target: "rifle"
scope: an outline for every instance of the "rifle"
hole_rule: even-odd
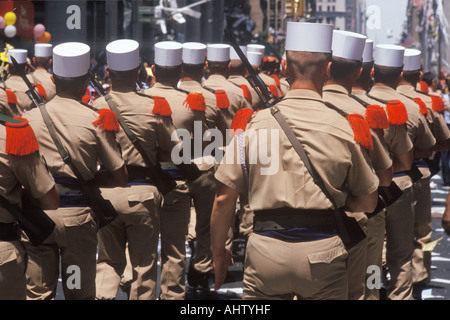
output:
[[[107,93],[106,92],[100,82],[95,78],[94,74],[90,71],[89,72],[89,81],[90,85],[94,88],[99,96],[103,96]]]
[[[246,78],[247,80],[258,95],[263,104],[263,109],[268,108],[272,106],[278,102],[278,99],[274,99],[274,98],[270,93],[266,85],[258,75],[237,43],[234,37],[229,31],[225,29],[224,31],[225,35],[232,46],[243,63],[249,74]]]
[[[26,84],[29,89],[29,90],[26,91],[26,93],[35,106],[37,106],[41,103],[44,103],[44,100],[42,96],[36,91],[35,86],[36,85],[32,85],[28,78],[26,76],[24,72],[20,72],[20,75],[23,80]],[[12,56],[10,56],[11,61],[12,61],[14,66],[19,70],[17,60]]]
[[[279,60],[280,64],[283,59],[279,53],[277,53],[279,52],[275,50],[271,43],[267,41],[266,43],[270,49],[270,50],[275,54],[276,58]]]
[[[20,75],[27,85],[29,89],[26,93],[29,95],[36,107],[40,109],[44,121],[54,142],[63,160],[70,168],[77,178],[77,182],[80,189],[92,209],[92,214],[99,228],[101,228],[112,221],[118,214],[114,207],[112,205],[109,200],[104,199],[98,186],[94,185],[91,181],[84,180],[78,169],[72,161],[71,157],[62,144],[59,138],[48,113],[45,107],[45,103],[43,100],[23,73]],[[11,56],[14,65],[17,65],[17,61]]]

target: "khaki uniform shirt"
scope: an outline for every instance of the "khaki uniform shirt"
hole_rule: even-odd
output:
[[[209,88],[216,90],[225,90],[229,100],[230,104],[230,109],[233,116],[238,110],[246,107],[251,108],[251,105],[247,99],[246,100],[243,94],[242,89],[231,83],[225,77],[221,75],[213,74],[208,77],[203,83],[203,85]]]
[[[135,134],[152,163],[157,163],[157,149],[158,147],[170,154],[172,148],[176,145],[177,141],[172,141],[172,134],[175,129],[170,116],[165,117],[153,114],[152,110],[154,106],[153,100],[147,97],[141,96],[134,92],[123,92],[111,90],[110,94],[118,109],[131,131]],[[156,200],[155,193],[158,192],[155,186],[149,185],[131,185],[130,187],[124,188],[120,187],[114,188],[102,188],[102,192],[107,199],[109,199],[116,209],[121,213],[144,212],[148,210],[141,204],[152,199]],[[133,145],[122,129],[116,135],[116,139],[120,146],[121,152],[126,165],[140,167],[147,167],[141,155]],[[111,109],[103,96],[96,99],[93,105],[95,109]]]
[[[408,115],[408,121],[407,123],[408,133],[413,143],[414,147],[421,149],[428,149],[434,146],[436,141],[427,124],[424,116],[419,113],[419,106],[415,102],[399,93],[395,90],[387,86],[374,86],[369,93],[369,95],[379,99],[388,100],[400,100],[405,105]]]
[[[275,79],[271,77],[267,74],[263,72],[261,72],[258,74],[261,79],[269,88],[272,86],[276,89],[277,94],[273,96],[275,97],[275,98],[283,96],[281,91],[279,87],[277,85]],[[269,90],[270,92],[270,89]]]
[[[92,124],[99,116],[91,109],[74,100],[57,95],[53,100],[45,105],[61,141],[77,167],[84,179],[89,180],[94,179],[97,168],[98,162],[108,171],[114,171],[120,169],[124,164],[113,132],[104,131]],[[77,178],[61,157],[54,143],[42,118],[40,110],[36,108],[24,114],[34,130],[40,146],[41,153],[45,159],[51,173],[56,176],[73,178]]]
[[[45,90],[47,96],[46,99],[47,102],[54,98],[56,94],[56,88],[51,78],[51,74],[46,70],[41,68],[37,68],[36,70],[28,75],[28,77],[33,84],[41,84]]]
[[[401,155],[406,153],[412,150],[413,146],[412,142],[408,134],[406,125],[397,125],[389,123],[389,127],[387,129],[383,129],[383,135],[386,142],[388,146],[391,155]],[[379,105],[385,109],[387,107],[380,102],[369,97],[366,91],[362,90],[352,90],[352,94],[362,100],[371,105]]]
[[[0,114],[2,114],[13,118],[15,117],[19,117],[22,113],[21,111],[16,104],[10,103],[8,101],[7,95],[5,90],[0,90]]]
[[[285,95],[287,95],[285,94],[289,91],[290,87],[290,83],[289,85],[288,81],[286,77],[281,77],[280,80],[280,85],[281,89]]]
[[[29,110],[34,107],[33,103],[26,93],[29,89],[21,77],[17,75],[11,75],[5,82],[6,88],[14,92],[17,98],[18,103],[17,106],[20,110],[19,110],[21,114],[24,110]]]
[[[228,78],[229,79],[227,80],[234,84],[241,89],[239,85],[245,85],[248,87],[251,94],[252,99],[253,100],[249,101],[253,110],[255,110],[259,109],[258,106],[261,102],[261,100],[259,96],[250,84],[245,77],[237,75],[233,75]]]
[[[1,179],[0,188],[0,195],[13,204],[21,204],[21,186],[23,185],[30,192],[32,197],[36,199],[43,197],[53,188],[55,184],[42,159],[39,152],[35,152],[29,155],[21,156],[8,155],[3,152],[6,146],[6,130],[4,126],[0,126],[0,159],[0,175]],[[0,223],[12,223],[16,219],[0,206]]]
[[[427,105],[428,113],[426,117],[427,121],[430,125],[430,129],[436,139],[436,141],[441,142],[450,139],[450,131],[445,121],[444,114],[432,109],[432,99],[427,95],[416,91],[412,85],[401,85],[397,87],[397,92],[398,92],[412,99],[415,98],[419,98]]]
[[[228,147],[215,176],[220,182],[241,193],[248,190],[250,207],[254,210],[273,209],[286,206],[295,208],[328,209],[332,205],[312,179],[303,163],[276,120],[271,114],[270,110],[264,109],[255,114],[246,128],[245,134],[269,134],[266,139],[245,139],[245,158],[249,174],[248,188],[239,160],[239,139],[235,136]],[[277,104],[282,114],[301,142],[312,163],[324,181],[326,187],[339,207],[343,207],[349,192],[355,195],[367,195],[377,190],[379,181],[365,160],[359,144],[354,141],[353,132],[344,118],[335,116],[335,112],[325,106],[320,95],[314,91],[298,89],[289,91],[283,100]],[[270,141],[267,154],[272,158],[266,165],[266,159],[254,159],[256,151],[248,152],[258,144],[264,149]]]
[[[153,87],[144,90],[144,94],[152,96],[160,96],[165,98],[168,102],[172,111],[172,117],[173,123],[176,129],[187,129],[192,135],[194,132],[194,121],[201,121],[202,129],[205,130],[207,129],[206,121],[205,112],[191,109],[186,105],[184,104],[187,94],[181,91],[179,91],[170,86],[164,85],[160,83],[156,83]]]
[[[229,129],[233,117],[229,110],[230,107],[226,109],[220,109],[217,107],[216,98],[214,94],[201,86],[201,84],[195,81],[191,80],[189,81],[183,81],[179,83],[179,88],[190,92],[201,92],[205,98],[206,108],[205,115],[208,128],[216,128],[220,130],[222,134],[226,134],[226,130]]]
[[[323,91],[323,100],[329,102],[341,110],[348,114],[355,114],[365,115],[365,110],[364,106],[348,95],[348,91],[342,86],[333,84],[324,86]],[[372,165],[375,170],[384,170],[389,168],[392,166],[392,162],[387,144],[383,136],[379,136],[374,130],[370,129],[372,138],[373,148],[372,150],[367,150],[371,165]]]

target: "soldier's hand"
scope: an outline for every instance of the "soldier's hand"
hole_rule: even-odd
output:
[[[219,254],[213,256],[213,261],[215,281],[215,290],[219,290],[222,285],[224,282],[227,274],[228,266],[232,266],[234,264],[234,260],[233,260],[231,251],[226,249],[225,249],[223,253]]]

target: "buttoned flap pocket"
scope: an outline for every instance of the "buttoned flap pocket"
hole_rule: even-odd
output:
[[[322,251],[323,252],[312,253],[308,255],[308,259],[311,265],[312,264],[318,264],[320,263],[329,264],[335,260],[337,258],[346,258],[348,254],[344,246],[339,245],[328,250]]]
[[[143,203],[147,201],[153,200],[155,197],[154,193],[148,192],[142,192],[144,193],[139,193],[130,195],[128,196],[128,200],[130,204],[131,205],[139,203]]]
[[[64,225],[66,227],[71,227],[82,226],[88,223],[93,221],[93,219],[90,213],[88,212],[89,213],[85,213],[75,216],[71,217],[67,217],[63,219]]]
[[[3,251],[0,251],[0,267],[1,267],[7,263],[10,262],[17,260],[17,253],[15,248],[11,248]]]

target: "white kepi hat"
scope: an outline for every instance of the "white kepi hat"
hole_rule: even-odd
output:
[[[154,49],[155,47],[155,56],[154,60],[156,65],[167,67],[172,67],[177,66],[182,64],[182,51],[183,47],[181,43],[173,41],[163,41],[155,44]]]
[[[183,63],[190,64],[199,65],[205,63],[206,51],[207,48],[205,44],[196,42],[189,42],[183,44],[182,59]]]
[[[312,23],[302,22],[288,22],[287,25],[285,49],[289,51],[321,52],[322,53],[331,53],[333,30],[333,25],[329,24]]]
[[[230,60],[230,50],[231,46],[227,44],[209,44],[207,47],[207,61],[225,62]]]
[[[34,47],[34,56],[37,57],[52,57],[52,48],[53,48],[52,44],[44,43],[36,43]]]
[[[380,45],[376,45],[375,50],[375,64],[380,66],[393,67],[402,67],[403,63],[405,48],[401,46],[389,44],[382,44]]]
[[[84,43],[76,42],[68,42],[57,45],[53,49],[53,73],[58,76],[63,77],[71,78],[72,77],[79,77],[87,74],[89,70],[90,66],[90,47]]]
[[[265,50],[265,46],[260,44],[248,44],[247,47],[247,52],[260,52],[262,56],[264,56]]]
[[[11,63],[12,65],[12,60],[10,57],[12,56],[16,60],[18,64],[25,64],[27,61],[27,53],[28,53],[26,49],[12,49],[8,51],[8,63]]]
[[[365,43],[365,45],[362,58],[363,58],[363,63],[370,62],[374,61],[373,60],[373,47],[374,41],[369,39],[367,39]]]
[[[249,51],[251,52],[247,52],[247,58],[249,62],[252,66],[260,66],[261,64],[262,57],[262,53],[260,52],[255,52]]]
[[[111,70],[118,71],[127,71],[135,69],[140,66],[139,44],[137,41],[129,39],[121,39],[110,42],[106,47],[107,60],[108,66]]]
[[[230,60],[240,60],[240,58],[232,46],[230,49]],[[247,54],[247,46],[239,46],[242,52],[246,57]]]
[[[333,56],[345,59],[361,61],[365,45],[366,40],[366,36],[356,33],[347,31],[339,30],[333,30],[332,47],[332,52]]]
[[[416,71],[421,69],[421,51],[414,49],[405,49],[403,64],[403,71]]]

